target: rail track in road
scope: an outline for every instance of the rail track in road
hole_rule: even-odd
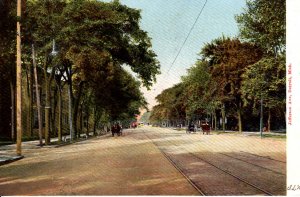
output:
[[[266,170],[270,171],[277,174],[284,175],[285,177],[286,173],[282,173],[271,169],[260,165],[258,165],[252,162],[247,161],[243,159],[238,158],[224,153],[220,153],[218,154],[224,155],[231,158],[244,162],[249,164],[263,169]]]
[[[271,160],[276,161],[281,163],[285,163],[287,162],[283,161],[269,157],[255,154],[243,151],[241,151],[239,152],[251,155],[258,157],[259,157]]]
[[[217,165],[205,158],[200,156],[199,155],[189,151],[187,148],[178,145],[169,140],[165,141],[163,141],[173,146],[178,147],[182,150],[184,150],[190,157],[191,158],[192,156],[195,164],[195,160],[197,160],[206,165],[210,165],[211,166],[216,170],[220,172],[224,173],[228,176],[232,177],[236,180],[240,182],[249,186],[248,187],[242,186],[246,189],[245,193],[246,193],[251,190],[252,192],[255,190],[258,192],[253,194],[266,195],[278,195],[266,190],[266,189],[261,187],[256,184],[251,180],[250,181],[240,176],[235,173],[233,173],[219,165]],[[167,153],[167,149],[164,148],[144,133],[159,150],[182,175],[192,184],[194,188],[196,188],[201,195],[219,195],[221,194],[211,193],[207,191],[199,184],[199,180],[195,180],[195,178],[192,178],[187,172],[186,167],[184,164],[180,164],[181,161],[179,160],[176,161],[175,156],[169,153]],[[231,158],[238,160],[247,164],[248,165],[252,165],[256,167],[257,168],[261,168],[265,170],[266,168],[262,166],[257,165],[231,156]],[[267,169],[269,171],[272,173],[275,173],[280,175],[285,176],[285,174],[269,169]],[[229,195],[226,193],[224,193],[220,195]],[[230,157],[228,155],[224,154],[223,155]],[[249,187],[254,188],[253,189],[249,189]],[[202,182],[206,180],[201,180]],[[221,155],[222,155],[223,154],[217,153]]]
[[[165,153],[147,134],[146,135],[144,130],[143,130],[144,135],[155,145],[162,154],[182,175],[199,193],[201,195],[205,196],[205,194],[197,184],[191,179],[187,176],[186,175],[180,167]]]

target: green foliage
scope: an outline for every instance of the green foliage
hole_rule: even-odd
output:
[[[68,84],[71,90],[69,100],[71,107],[70,111],[73,116],[73,128],[77,128],[79,113],[88,114],[97,121],[104,121],[134,119],[140,108],[146,108],[147,104],[139,88],[142,85],[148,88],[155,82],[156,76],[160,71],[160,66],[155,54],[151,48],[151,41],[146,32],[140,28],[141,15],[139,10],[122,5],[119,1],[105,2],[94,0],[29,0],[22,2],[22,18],[16,19],[16,1],[0,0],[0,35],[1,39],[0,46],[0,70],[1,80],[5,81],[5,93],[0,93],[0,108],[3,113],[2,106],[7,106],[5,113],[10,111],[10,99],[2,97],[9,95],[9,83],[14,84],[15,58],[16,20],[21,21],[22,43],[22,61],[28,66],[32,61],[32,47],[34,43],[38,70],[38,81],[47,98],[42,98],[50,108],[53,115],[52,125],[55,125],[56,102],[52,102],[57,95],[56,86]],[[138,80],[122,68],[123,65],[128,65],[134,73],[138,75]],[[57,56],[51,54],[53,41],[55,39]],[[33,86],[26,79],[28,91],[32,91]],[[24,73],[32,72],[27,67],[23,66]],[[10,116],[2,120],[8,124]],[[9,128],[9,125],[1,124],[5,127]],[[55,133],[55,126],[51,132]]]
[[[0,35],[1,39],[0,46],[0,78],[8,81],[12,78],[14,77],[14,73],[15,57],[16,49],[15,45],[16,33],[16,18],[14,13],[16,10],[16,4],[11,1],[7,0],[3,0],[0,4]]]
[[[10,84],[13,85],[15,81],[16,55],[16,41],[15,43],[16,35],[16,19],[15,15],[16,11],[16,4],[14,1],[6,0],[1,0],[0,3],[0,112],[1,116],[0,121],[0,138],[3,137],[8,139],[11,134],[10,128],[11,116],[10,117],[12,102],[11,104],[11,99]]]
[[[182,93],[184,89],[184,87],[183,83],[179,83],[170,88],[165,90],[160,94],[156,97],[156,99],[160,104],[153,107],[152,114],[151,112],[150,120],[154,122],[156,121],[167,120],[185,119],[186,115],[185,110],[185,99],[183,94]]]
[[[182,79],[184,86],[183,94],[185,98],[186,109],[186,113],[190,116],[200,109],[204,110],[208,110],[212,102],[209,97],[206,90],[209,88],[209,83],[211,75],[208,71],[209,71],[208,62],[202,61],[198,60],[195,65],[188,69],[188,73],[187,76],[183,76]]]
[[[201,57],[188,71],[187,76],[182,77],[182,83],[165,90],[156,98],[160,105],[154,107],[151,119],[159,121],[166,120],[171,120],[178,117],[174,116],[176,107],[180,103],[182,114],[186,114],[186,118],[191,118],[195,115],[213,114],[216,119],[216,113],[221,113],[227,116],[234,117],[238,120],[239,130],[242,130],[243,111],[251,112],[251,108],[248,108],[248,104],[254,104],[252,111],[257,110],[257,102],[260,97],[260,93],[264,93],[265,106],[271,108],[277,107],[282,108],[285,102],[285,80],[284,78],[285,72],[283,55],[277,58],[263,58],[263,53],[260,47],[248,42],[242,42],[236,38],[232,38],[221,37],[205,45],[200,53]],[[180,92],[178,88],[181,87]]]
[[[243,74],[245,67],[254,63],[258,61],[262,57],[262,53],[260,49],[256,46],[250,43],[240,42],[237,38],[232,39],[223,37],[215,40],[210,43],[205,45],[201,51],[202,59],[208,61],[210,66],[209,71],[211,75],[211,79],[207,87],[206,92],[210,95],[209,97],[216,101],[223,103],[228,102],[233,102],[235,107],[238,108],[241,101],[241,91],[240,89],[242,80],[241,75]]]
[[[247,0],[247,6],[244,13],[243,13],[235,17],[239,25],[240,33],[241,37],[249,41],[254,43],[264,49],[267,54],[273,54],[282,53],[285,51],[286,35],[286,0],[278,0],[274,1],[266,0]]]
[[[106,3],[95,1],[78,0],[74,1],[54,0],[56,1],[42,0],[40,1],[28,1],[25,14],[24,27],[27,35],[28,42],[34,42],[42,54],[49,54],[52,48],[52,40],[55,39],[60,53],[60,58],[68,60],[71,64],[75,64],[75,66],[80,67],[77,63],[86,63],[82,58],[89,57],[88,53],[93,53],[104,54],[116,65],[128,64],[132,69],[140,78],[145,86],[149,88],[155,80],[155,76],[159,73],[159,65],[155,55],[151,48],[151,43],[147,33],[140,29],[139,25],[140,15],[140,11],[122,5],[116,1],[110,3]]]
[[[149,88],[155,80],[155,76],[159,73],[159,64],[154,53],[151,49],[151,42],[146,32],[140,29],[139,24],[141,16],[139,10],[133,9],[121,4],[117,1],[106,3],[93,0],[76,0],[72,1],[60,0],[56,0],[52,1],[48,0],[34,1],[32,0],[27,2],[27,8],[25,14],[24,30],[27,34],[27,44],[34,42],[38,49],[38,55],[43,57],[47,60],[46,64],[50,67],[60,67],[61,72],[66,72],[72,75],[63,80],[69,80],[69,84],[72,84],[75,103],[79,103],[80,94],[93,94],[88,97],[81,98],[93,98],[93,102],[89,103],[103,109],[109,115],[111,119],[122,119],[132,117],[137,114],[140,107],[145,107],[146,103],[139,89],[141,83],[136,81],[128,72],[121,68],[121,65],[126,64],[130,66],[133,72],[137,73],[143,85]],[[52,48],[52,40],[55,39],[58,52],[58,56],[51,60],[49,54]],[[81,92],[83,82],[85,91]],[[72,67],[72,73],[67,72]]]
[[[110,3],[106,3],[95,1],[85,1],[72,1],[63,11],[61,18],[61,26],[62,28],[58,35],[57,39],[62,50],[67,54],[67,58],[72,62],[76,61],[74,57],[87,47],[106,55],[115,65],[119,65],[126,64],[130,66],[133,71],[138,75],[146,87],[150,87],[155,80],[155,76],[159,73],[159,65],[155,55],[151,48],[151,43],[147,33],[140,29],[139,25],[140,15],[140,11],[128,7],[120,4],[116,1]]]
[[[174,110],[179,103],[183,106],[179,109],[189,118],[196,114],[206,114],[210,113],[216,118],[221,116],[234,117],[238,121],[238,126],[240,131],[245,128],[258,128],[257,124],[250,121],[257,121],[258,102],[260,98],[264,98],[264,106],[268,108],[268,127],[271,115],[269,114],[274,111],[274,120],[282,121],[276,125],[278,129],[284,119],[285,101],[285,30],[286,26],[285,17],[285,0],[274,1],[264,0],[247,0],[247,6],[244,12],[236,17],[240,30],[241,41],[237,38],[228,38],[223,36],[208,43],[201,49],[200,53],[201,59],[196,62],[188,71],[187,76],[182,77],[182,81],[178,86],[183,87],[176,95],[176,86],[163,91],[157,98],[159,104],[155,106],[152,111],[151,120],[161,121],[174,119]],[[243,126],[241,121],[247,119],[246,126]]]
[[[140,10],[130,8],[117,1],[107,3],[94,0],[27,0],[20,20],[22,24],[22,60],[27,63],[31,63],[31,44],[35,45],[37,53],[38,70],[40,75],[42,69],[55,68],[61,71],[60,76],[55,78],[61,83],[67,81],[73,90],[72,95],[78,105],[73,107],[81,106],[87,113],[94,110],[94,118],[101,122],[116,120],[130,120],[138,113],[141,107],[146,108],[147,104],[139,88],[143,85],[148,88],[155,82],[160,66],[155,54],[151,48],[151,41],[146,32],[141,29],[139,24],[141,19]],[[264,105],[274,112],[279,109],[284,112],[285,104],[285,45],[286,33],[285,10],[286,0],[275,1],[263,0],[247,0],[245,12],[236,17],[242,41],[236,38],[220,37],[206,44],[200,51],[200,59],[188,71],[188,75],[183,77],[181,82],[166,90],[156,97],[159,104],[153,108],[150,117],[151,121],[175,120],[189,118],[195,114],[215,114],[223,111],[240,119],[244,109],[248,112],[252,105],[254,113],[258,109],[257,105],[260,98],[264,98]],[[10,81],[14,84],[15,52],[15,24],[17,20],[15,16],[15,2],[7,0],[2,0],[0,4],[0,73],[2,81]],[[139,78],[139,82],[121,67],[127,64]],[[59,52],[55,57],[50,55],[54,38],[56,42],[56,48]],[[0,105],[6,100],[1,97]],[[38,80],[46,80],[45,77]]]
[[[236,19],[239,25],[240,33],[241,37],[259,46],[263,49],[264,57],[252,66],[248,66],[243,77],[242,93],[245,104],[253,105],[254,112],[258,111],[257,106],[258,100],[262,98],[264,102],[264,106],[268,108],[269,112],[274,112],[274,115],[284,114],[285,110],[285,64],[286,30],[286,1],[284,0],[273,1],[263,0],[248,0],[245,12],[237,16]]]
[[[252,65],[247,67],[243,75],[242,90],[243,97],[245,100],[245,104],[253,100],[257,104],[261,98],[264,100],[265,106],[269,108],[284,107],[285,103],[285,93],[286,89],[285,88],[286,81],[285,72],[286,74],[285,67],[285,61],[284,56],[280,56],[282,57],[276,59],[272,58],[264,58]]]
[[[108,112],[112,120],[119,119],[125,119],[134,117],[134,115],[139,113],[139,107],[145,107],[146,105],[145,99],[139,89],[141,83],[135,80],[130,74],[120,67],[113,67],[112,73],[105,78],[104,77],[100,83],[101,78],[95,81],[96,83],[91,84],[93,91],[95,95],[95,102],[97,106],[100,106]]]

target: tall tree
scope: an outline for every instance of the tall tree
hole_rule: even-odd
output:
[[[184,96],[186,100],[186,110],[187,114],[192,114],[199,110],[203,112],[204,110],[209,111],[209,107],[211,104],[211,98],[207,98],[207,92],[210,75],[209,70],[208,63],[204,61],[198,60],[195,64],[195,65],[188,69],[187,74],[187,75],[182,77],[182,81],[185,87],[183,91]]]
[[[52,80],[54,77],[54,70],[58,68],[66,74],[61,77],[68,83],[69,91],[70,110],[69,114],[70,118],[70,131],[74,128],[76,134],[78,109],[81,98],[83,87],[88,88],[94,88],[94,83],[98,84],[98,90],[101,86],[103,91],[111,86],[107,81],[119,72],[124,73],[118,67],[127,64],[138,76],[144,86],[150,87],[155,80],[155,76],[159,73],[159,64],[154,53],[151,49],[151,44],[150,39],[145,31],[141,30],[139,26],[140,17],[140,11],[122,5],[117,1],[106,3],[95,1],[80,0],[72,1],[57,0],[53,1],[47,0],[30,1],[27,10],[27,31],[32,40],[36,43],[38,54],[43,60],[43,67],[45,81],[46,101],[47,107],[51,107],[50,96],[50,89]],[[54,57],[49,55],[51,50],[51,43],[54,38],[57,44],[58,54]],[[49,117],[49,110],[45,110],[46,121]],[[105,83],[109,87],[100,85]],[[46,122],[46,132],[48,127]],[[88,75],[91,73],[95,75]]]
[[[248,67],[244,80],[244,91],[245,99],[249,99],[249,95],[257,99],[258,93],[261,94],[261,102],[265,102],[265,106],[268,106],[268,129],[270,129],[271,111],[277,109],[282,109],[282,105],[285,101],[285,87],[282,83],[286,80],[284,75],[285,69],[286,31],[286,1],[284,0],[273,1],[263,0],[248,0],[246,6],[245,12],[237,16],[236,19],[239,25],[240,33],[241,38],[245,39],[258,45],[263,49],[264,58],[252,67]],[[258,81],[253,78],[253,74],[263,81]],[[255,89],[261,89],[257,92],[253,91]],[[254,79],[257,83],[252,83]]]
[[[48,144],[50,141],[50,112],[52,107],[51,102],[51,84],[54,77],[54,69],[52,69],[54,65],[54,58],[51,54],[52,46],[52,42],[55,37],[57,32],[60,28],[58,21],[63,9],[66,4],[64,0],[56,0],[52,1],[46,0],[39,1],[27,1],[26,11],[24,14],[24,28],[26,39],[27,48],[30,48],[33,43],[35,46],[36,55],[38,60],[37,65],[43,69],[44,80],[43,82],[44,86],[45,98],[45,144]]]
[[[244,13],[236,16],[240,31],[240,36],[248,41],[252,42],[264,49],[265,53],[269,54],[274,57],[274,55],[285,52],[286,34],[286,0],[278,0],[274,1],[264,0],[247,0],[246,7]]]
[[[203,59],[209,61],[210,66],[211,80],[215,83],[216,81],[218,89],[213,93],[224,106],[232,104],[232,106],[236,111],[236,116],[238,120],[238,125],[240,133],[242,130],[242,108],[241,87],[242,75],[245,68],[249,65],[253,64],[262,58],[262,53],[260,48],[250,43],[245,42],[241,42],[237,39],[232,39],[223,37],[213,41],[212,43],[208,44],[203,48],[201,52]],[[223,123],[224,121],[224,115],[223,117]]]
[[[242,85],[241,90],[245,105],[254,101],[253,106],[254,110],[258,106],[261,99],[263,99],[264,105],[268,110],[267,128],[270,130],[271,128],[271,118],[272,114],[279,117],[285,117],[285,106],[286,98],[285,93],[286,79],[285,75],[286,73],[285,64],[285,60],[282,55],[280,58],[264,58],[252,65],[247,67],[242,77],[243,77]]]
[[[16,63],[15,59],[16,47],[15,48],[16,40],[16,7],[17,5],[15,1],[3,0],[0,3],[0,35],[1,39],[0,44],[0,112],[1,116],[0,121],[0,138],[9,139],[15,139],[15,105],[15,72],[16,68],[15,63]]]
[[[93,70],[95,67],[107,64],[108,61],[113,63],[109,65],[118,66],[122,64],[127,64],[131,67],[133,71],[137,73],[145,86],[148,87],[155,81],[155,75],[159,73],[159,65],[154,53],[151,49],[151,44],[146,32],[142,31],[139,26],[140,12],[122,5],[116,1],[109,3],[105,3],[94,1],[75,1],[67,6],[63,13],[63,23],[65,27],[59,35],[58,40],[61,46],[61,51],[66,54],[66,58],[73,64],[72,73],[80,72],[82,73],[77,75],[78,83],[74,84],[74,89],[79,94],[71,96],[74,100],[73,123],[76,124],[75,118],[77,117],[78,107],[82,85],[90,78],[84,77],[84,70],[89,72],[89,69]],[[103,59],[95,62],[97,54],[100,54]],[[91,62],[91,56],[95,58]],[[74,125],[75,130],[78,127]]]
[[[182,93],[184,89],[184,84],[182,83],[178,83],[173,86],[173,87],[166,89],[160,94],[156,97],[156,101],[157,100],[159,104],[155,106],[154,106],[150,119],[153,121],[166,121],[166,125],[170,125],[172,121],[173,125],[174,123],[179,124],[186,119],[186,115],[185,106],[186,108],[185,99],[186,99]]]

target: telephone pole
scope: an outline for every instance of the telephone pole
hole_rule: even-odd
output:
[[[18,156],[22,155],[21,145],[22,143],[22,112],[21,108],[22,100],[21,101],[22,97],[21,95],[22,93],[21,85],[22,87],[22,75],[21,71],[22,67],[21,60],[21,30],[20,26],[21,12],[21,0],[17,0],[17,46],[16,44],[17,51],[16,70],[16,107],[17,127],[17,135],[16,137],[17,141],[16,152]]]

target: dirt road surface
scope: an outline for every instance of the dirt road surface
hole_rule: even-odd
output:
[[[240,194],[233,184],[225,184],[220,177],[215,176],[216,171],[214,168],[209,174],[205,174],[199,165],[199,161],[193,161],[181,156],[189,152],[196,153],[203,158],[217,165],[224,165],[230,172],[241,174],[248,171],[251,176],[242,175],[244,179],[250,181],[257,175],[261,174],[263,168],[257,166],[264,166],[266,177],[259,183],[264,188],[272,187],[271,191],[278,195],[285,194],[286,181],[285,176],[285,140],[262,139],[255,137],[249,137],[234,135],[217,135],[187,134],[183,131],[177,131],[168,129],[145,127],[124,131],[124,136],[114,137],[108,135],[95,138],[74,144],[57,148],[51,147],[36,148],[34,144],[23,149],[24,159],[0,167],[0,195],[201,195],[169,161],[162,153],[163,151],[170,155],[182,168],[186,167],[186,171],[205,191],[209,195],[229,195]],[[253,190],[245,190],[245,194],[262,194]],[[238,162],[243,163],[239,169],[229,167],[238,163]],[[273,181],[274,171],[281,180]],[[209,155],[218,155],[213,158]],[[209,183],[205,180],[215,181]]]

